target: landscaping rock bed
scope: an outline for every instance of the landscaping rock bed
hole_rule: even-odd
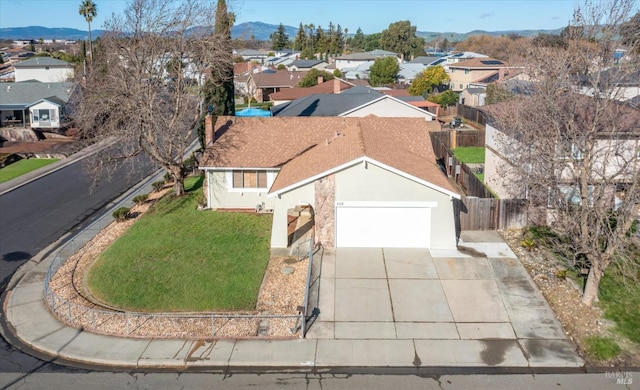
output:
[[[256,310],[251,312],[199,313],[155,313],[151,315],[144,313],[128,313],[108,306],[94,298],[86,286],[85,280],[88,269],[103,251],[107,248],[144,214],[154,202],[169,190],[151,193],[147,201],[132,208],[130,213],[133,217],[121,222],[113,222],[99,233],[61,266],[52,278],[49,286],[53,294],[47,300],[49,310],[63,322],[71,326],[98,333],[117,336],[143,338],[181,338],[192,339],[265,337],[272,338],[288,338],[301,337],[300,318],[297,309],[304,301],[308,260],[297,261],[287,257],[272,257],[268,264],[259,294]],[[294,271],[286,274],[280,271],[284,266]]]

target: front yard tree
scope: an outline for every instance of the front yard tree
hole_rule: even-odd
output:
[[[434,88],[442,85],[449,81],[449,77],[442,66],[431,66],[426,69],[414,79],[408,91],[412,96],[425,96],[433,91]]]
[[[376,87],[392,84],[396,82],[398,71],[399,73],[400,67],[397,58],[394,56],[388,56],[383,58],[379,58],[375,60],[374,64],[371,65],[370,70],[369,79],[371,86]]]
[[[577,9],[572,24],[563,38],[563,44],[533,45],[529,48],[527,73],[530,78],[537,81],[534,95],[516,98],[492,108],[497,127],[504,133],[496,140],[507,161],[498,173],[521,192],[541,214],[543,223],[549,226],[554,234],[550,241],[554,252],[562,255],[571,267],[588,270],[582,302],[590,306],[597,300],[600,282],[604,273],[612,268],[637,282],[640,244],[635,231],[640,208],[640,158],[638,144],[640,112],[623,103],[622,81],[639,68],[638,57],[633,58],[632,63],[616,66],[613,53],[624,22],[628,21],[635,6],[634,0],[618,0],[606,3],[587,3],[584,9]]]
[[[95,174],[99,177],[107,176],[117,167],[125,163],[136,164],[139,156],[144,156],[170,173],[174,180],[174,191],[177,196],[184,194],[185,167],[182,159],[195,136],[193,132],[201,114],[201,101],[198,82],[190,79],[192,75],[204,74],[205,64],[217,69],[226,58],[218,54],[219,49],[213,37],[213,10],[205,0],[137,0],[129,4],[122,15],[113,15],[105,24],[106,30],[100,42],[100,50],[95,52],[94,65],[82,87],[80,104],[73,116],[76,126],[84,130],[88,138],[97,141],[113,139],[117,141],[117,147],[106,148],[98,156]],[[175,78],[168,80],[168,67]],[[183,68],[189,63],[189,71]]]
[[[388,28],[381,33],[380,40],[380,45],[383,50],[386,50],[401,54],[405,60],[409,60],[411,56],[420,56],[425,54],[424,49],[425,44],[424,39],[416,36],[416,27],[411,25],[410,21],[400,21],[390,24]]]

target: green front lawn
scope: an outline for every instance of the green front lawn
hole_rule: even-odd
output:
[[[182,198],[164,199],[138,221],[107,250],[103,253],[90,270],[87,279],[88,287],[97,298],[112,306],[131,311],[204,311],[251,310],[255,308],[259,288],[268,262],[272,216],[268,214],[239,213],[196,210],[196,197],[202,190],[202,177],[188,179],[187,187],[188,194]]]
[[[484,163],[485,159],[485,147],[459,147],[452,150],[456,159],[457,159],[467,164],[477,164]]]
[[[2,183],[30,172],[40,168],[59,161],[59,159],[23,159],[0,169],[0,183]]]

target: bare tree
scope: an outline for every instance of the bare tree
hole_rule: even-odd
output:
[[[495,135],[496,154],[501,155],[500,174],[512,190],[512,196],[528,198],[532,204],[543,211],[542,223],[548,224],[554,233],[550,242],[554,251],[562,254],[569,264],[588,271],[582,302],[589,306],[598,299],[598,289],[601,278],[608,267],[615,266],[626,276],[636,278],[640,243],[635,231],[640,212],[640,112],[626,103],[625,80],[638,71],[638,58],[631,58],[626,65],[616,65],[614,55],[620,28],[631,16],[635,6],[635,0],[615,0],[610,2],[586,3],[584,7],[576,9],[572,23],[563,33],[563,46],[534,43],[527,53],[527,73],[535,83],[535,92],[531,96],[520,98],[488,108],[494,119],[494,126],[500,131]]]
[[[201,93],[205,68],[215,68],[231,59],[231,53],[221,52],[213,37],[213,8],[210,2],[202,0],[133,0],[122,16],[114,15],[108,22],[95,57],[94,65],[82,89],[82,99],[74,117],[77,126],[85,131],[91,140],[118,139],[117,148],[108,148],[100,157],[96,174],[103,176],[120,164],[130,161],[132,157],[144,155],[169,172],[175,181],[174,191],[177,196],[184,194],[185,169],[183,159],[189,145],[196,137],[196,126],[202,112]]]

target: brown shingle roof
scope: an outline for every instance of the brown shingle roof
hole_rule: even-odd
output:
[[[312,95],[313,94],[334,94],[334,79],[322,83],[311,87],[301,88],[296,87],[294,88],[283,89],[278,92],[269,94],[270,100],[292,100]],[[341,80],[338,80],[341,91],[351,88],[353,85]]]
[[[437,165],[428,132],[436,130],[437,122],[426,121],[422,118],[380,118],[371,116],[363,118],[313,117],[286,117],[252,118],[222,117],[218,119],[215,144],[207,149],[201,163],[202,167],[251,168],[282,168],[269,192],[278,191],[362,157],[366,157],[401,171],[451,192],[456,192]]]
[[[252,75],[257,88],[282,87],[293,87],[297,85],[308,72],[306,71],[292,71],[281,70],[270,73],[257,73]]]

